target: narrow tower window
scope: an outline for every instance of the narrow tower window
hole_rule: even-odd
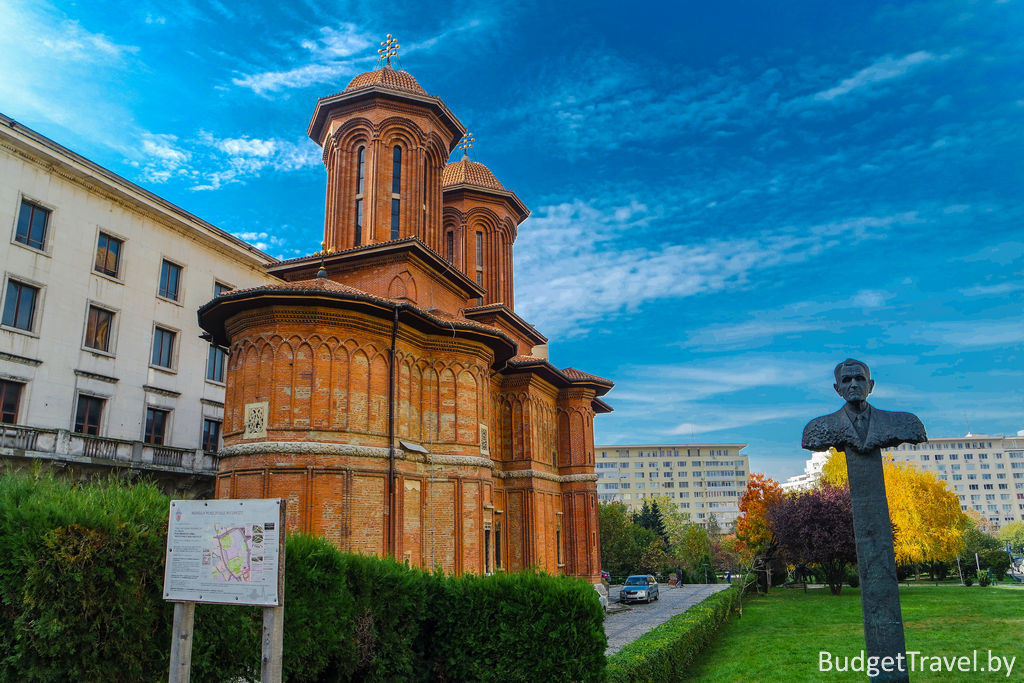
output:
[[[483,234],[477,231],[476,236],[476,283],[482,287],[483,285]],[[483,297],[478,297],[478,305],[482,305],[483,301]]]
[[[363,211],[363,200],[365,169],[365,147],[361,146],[357,152],[357,180],[355,210],[355,225],[354,246],[360,246],[362,239]]]
[[[426,240],[427,222],[427,204],[429,172],[429,161],[424,158],[424,163],[422,181],[422,208],[423,214],[422,231],[421,236]]]
[[[446,257],[449,263],[453,263],[454,259],[454,234],[451,230],[446,233]]]
[[[396,145],[393,152],[392,196],[391,227],[390,239],[394,240],[399,238],[400,206],[401,172],[402,152],[401,147]]]

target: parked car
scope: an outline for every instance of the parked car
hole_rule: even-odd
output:
[[[643,601],[649,603],[653,600],[659,600],[659,587],[657,581],[653,575],[632,575],[627,578],[619,595],[619,602],[626,603],[633,601]]]

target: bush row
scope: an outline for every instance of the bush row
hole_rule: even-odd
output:
[[[603,612],[594,588],[582,581],[528,572],[487,576],[456,577],[410,569],[392,560],[341,553],[324,539],[295,535],[287,540],[285,607],[284,673],[287,681],[358,681],[601,680],[605,674]],[[150,484],[72,485],[52,478],[0,475],[0,680],[37,681],[65,680],[119,682],[166,679],[168,665],[172,606],[161,599],[169,500]],[[258,680],[262,610],[258,608],[199,604],[196,609],[192,662],[193,681]]]
[[[683,681],[688,667],[729,617],[738,599],[738,590],[734,586],[713,595],[627,645],[607,659],[607,674],[609,683],[651,681]]]

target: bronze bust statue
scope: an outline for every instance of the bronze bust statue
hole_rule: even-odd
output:
[[[879,410],[867,403],[867,397],[875,387],[868,367],[865,363],[849,358],[835,367],[835,391],[848,402],[839,410],[831,414],[816,418],[807,424],[803,432],[802,445],[805,450],[822,451],[832,447],[842,451],[850,449],[863,454],[876,449],[892,447],[905,443],[919,443],[927,440],[925,429],[921,421],[911,413]]]

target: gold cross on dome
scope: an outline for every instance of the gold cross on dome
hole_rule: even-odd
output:
[[[467,132],[461,139],[457,147],[463,151],[463,156],[466,157],[468,156],[468,150],[473,147],[473,143],[475,142],[475,138],[471,132]]]
[[[378,51],[379,56],[378,63],[383,60],[386,66],[390,66],[392,57],[398,58],[397,57],[400,46],[395,38],[391,34],[387,34],[386,40],[380,43],[381,47]]]

